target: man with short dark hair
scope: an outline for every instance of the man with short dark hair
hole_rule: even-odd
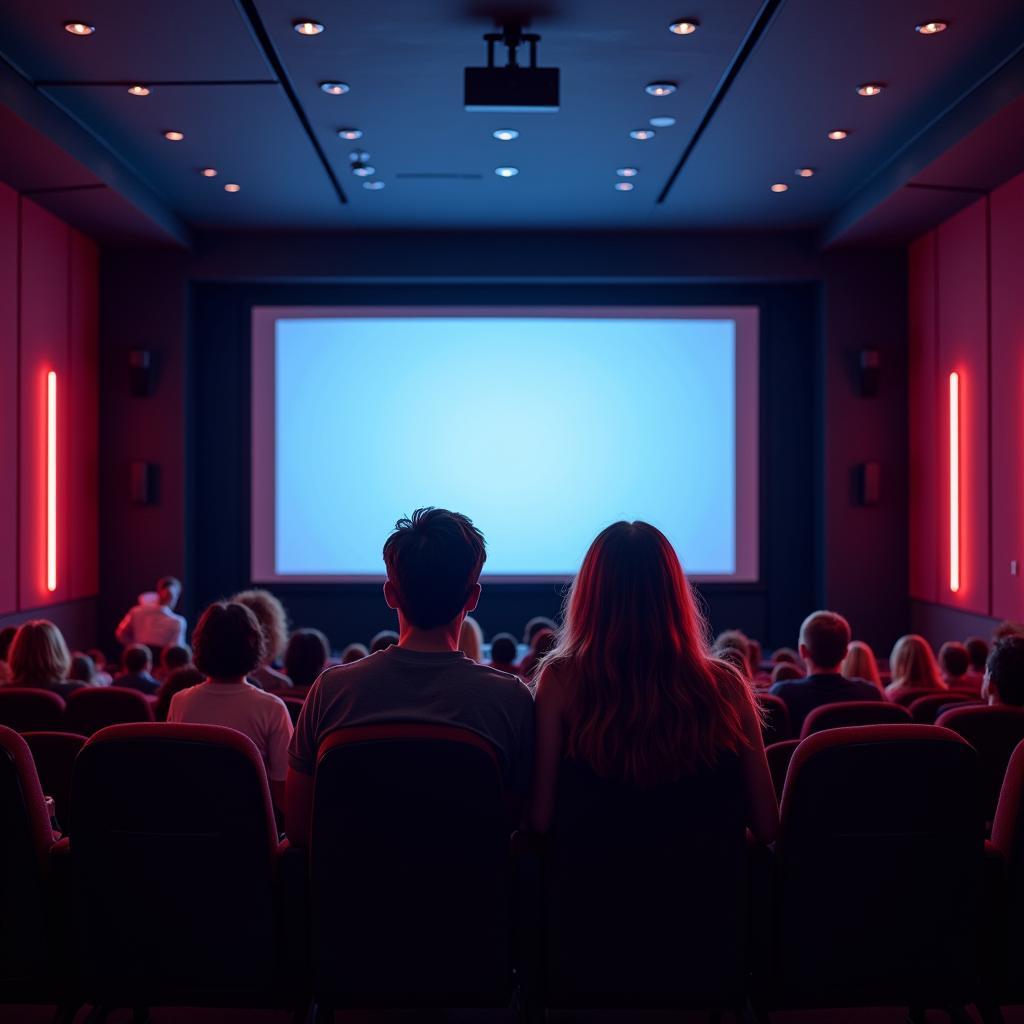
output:
[[[805,619],[801,627],[799,641],[799,653],[807,668],[806,678],[775,683],[769,691],[782,698],[787,705],[794,735],[799,735],[806,716],[817,707],[833,703],[866,700],[878,701],[884,699],[878,688],[866,680],[844,678],[839,670],[852,637],[849,624],[843,616],[831,611],[817,611]]]
[[[151,675],[152,663],[152,656],[149,648],[141,644],[135,644],[128,647],[123,653],[122,660],[123,673],[114,679],[113,685],[136,690],[147,695],[154,695],[159,689],[160,683]]]
[[[461,727],[482,736],[495,751],[507,791],[514,802],[522,802],[528,793],[532,769],[534,725],[532,696],[526,686],[516,677],[470,660],[458,648],[463,619],[476,608],[482,590],[478,580],[486,556],[484,537],[466,516],[438,508],[423,508],[398,522],[385,544],[383,554],[387,575],[383,592],[387,605],[398,613],[399,643],[352,663],[329,669],[321,675],[307,696],[290,745],[286,803],[287,832],[293,843],[308,845],[316,757],[320,745],[329,733],[343,727],[387,723],[420,723]]]
[[[972,681],[968,674],[970,666],[970,655],[965,645],[954,641],[942,643],[938,653],[938,661],[944,681],[949,688],[958,689],[967,688],[971,686]]]
[[[1024,635],[1016,634],[1007,634],[996,641],[991,648],[986,665],[986,670],[981,695],[991,704],[1015,707],[1024,707]]]

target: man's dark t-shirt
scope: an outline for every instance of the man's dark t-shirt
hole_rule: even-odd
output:
[[[837,673],[821,673],[802,679],[779,682],[772,686],[769,692],[782,698],[788,707],[793,735],[798,736],[807,715],[816,708],[827,704],[854,701],[882,700],[883,696],[880,690],[870,682],[862,679],[848,679]]]

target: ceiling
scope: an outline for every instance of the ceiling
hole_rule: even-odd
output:
[[[277,229],[822,229],[921,134],[1024,46],[1024,2],[1011,0],[702,0],[684,9],[676,0],[555,0],[535,6],[530,29],[540,33],[539,64],[561,68],[561,110],[546,114],[467,113],[462,107],[462,68],[485,63],[482,34],[492,30],[502,7],[449,0],[179,0],[164,4],[103,0],[6,0],[0,10],[0,54],[28,87],[71,119],[93,156],[65,166],[43,150],[56,144],[42,132],[35,157],[0,155],[0,174],[24,191],[97,191],[112,187],[108,164],[138,187],[134,206],[155,204],[189,228]],[[366,150],[383,189],[368,192],[350,170],[350,152]],[[627,133],[661,114],[677,119],[648,142],[632,141]],[[664,99],[648,96],[643,87],[656,79],[678,83],[678,91]],[[950,22],[947,32],[923,37],[913,27],[938,16]],[[632,192],[615,191],[618,167],[638,167]],[[302,37],[291,27],[301,17],[324,23],[321,35]],[[76,38],[61,28],[69,18],[95,25],[94,35]],[[700,24],[692,35],[674,36],[667,25],[684,16]],[[346,82],[350,92],[332,97],[318,88],[325,79]],[[886,84],[881,96],[862,98],[855,87],[874,80]],[[366,134],[358,144],[337,138],[341,127],[357,127]],[[504,143],[491,136],[495,128],[517,128],[520,138]],[[144,99],[127,93],[132,82],[152,87]],[[500,178],[493,171],[504,164],[519,168],[516,177]],[[825,137],[836,127],[850,131],[839,143]],[[162,137],[169,128],[185,133],[180,143]],[[817,173],[802,180],[794,171],[807,165]],[[928,184],[946,184],[939,165]],[[213,179],[198,173],[204,166],[218,169]]]

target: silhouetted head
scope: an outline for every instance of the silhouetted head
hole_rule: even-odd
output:
[[[771,675],[771,685],[784,681],[804,678],[803,672],[792,662],[784,661],[776,664],[773,669]]]
[[[176,605],[180,597],[182,589],[182,584],[178,579],[172,576],[164,576],[157,583],[157,592],[159,603],[167,606],[173,609]]]
[[[498,633],[491,640],[491,659],[493,663],[504,665],[511,665],[516,659],[518,652],[518,645],[515,637],[509,633]]]
[[[389,647],[398,643],[399,637],[398,633],[393,630],[382,630],[373,636],[370,643],[369,652],[374,653],[380,651],[385,650]],[[358,645],[348,645],[352,648]]]
[[[831,611],[821,610],[811,614],[802,623],[799,640],[799,653],[811,673],[817,671],[829,673],[837,673],[846,654],[851,637],[850,625],[843,616]]]
[[[345,647],[341,653],[340,660],[341,664],[349,664],[355,661],[361,660],[369,655],[370,651],[367,646],[361,643],[350,643]]]
[[[69,651],[63,636],[58,627],[48,620],[30,620],[19,627],[10,649],[8,661],[13,684],[17,686],[43,686],[64,680],[67,676],[71,660]]]
[[[930,645],[924,637],[916,634],[909,634],[898,639],[890,655],[890,670],[894,684],[907,688],[936,689],[945,689],[934,653]]]
[[[236,594],[231,600],[247,607],[253,612],[263,633],[266,650],[265,663],[274,662],[283,655],[288,639],[288,629],[287,614],[280,600],[270,592],[264,589],[251,589]]]
[[[987,659],[984,687],[984,694],[991,701],[1001,704],[1017,707],[1024,707],[1024,635],[1008,634],[994,643]]]
[[[977,672],[984,672],[989,651],[989,644],[985,639],[978,637],[970,637],[964,642],[969,654],[972,669]]]
[[[543,629],[557,631],[558,627],[556,622],[551,618],[544,616],[535,616],[528,621],[525,627],[523,637],[523,643],[530,646],[536,633]]]
[[[958,642],[946,642],[939,648],[938,661],[943,674],[953,681],[961,679],[967,672],[970,666],[970,655],[966,646]]]
[[[68,679],[85,683],[89,685],[95,685],[96,679],[95,665],[92,659],[88,654],[81,652],[73,652],[68,673]]]
[[[193,635],[193,642],[196,668],[211,679],[235,679],[243,677],[263,664],[266,656],[266,642],[260,624],[249,607],[239,603],[218,602],[209,606],[200,618]]]
[[[881,688],[881,679],[874,653],[870,646],[861,641],[851,641],[848,646],[847,653],[840,667],[841,674],[847,679],[863,679]]]
[[[122,656],[122,666],[125,672],[135,674],[149,671],[152,667],[152,655],[147,645],[135,644],[126,648]]]
[[[163,648],[160,655],[161,667],[166,674],[187,666],[192,663],[192,649],[186,645],[171,644]]]
[[[327,638],[320,630],[309,628],[294,630],[289,639],[285,655],[284,665],[286,674],[296,687],[307,687],[312,685],[323,670],[330,655],[330,650]]]

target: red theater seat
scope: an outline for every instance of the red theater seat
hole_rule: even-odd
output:
[[[945,707],[970,703],[975,704],[979,703],[977,696],[969,696],[960,692],[949,691],[941,693],[933,693],[916,699],[909,706],[910,714],[914,721],[923,724],[933,724],[939,712]]]
[[[112,686],[77,690],[68,697],[64,723],[66,731],[88,736],[108,726],[119,724],[153,722],[152,704],[140,692],[127,688]]]
[[[65,828],[69,821],[71,785],[75,760],[86,739],[83,735],[61,732],[41,732],[24,733],[24,738],[32,754],[44,793],[54,799],[57,820],[61,828]]]
[[[0,724],[19,732],[43,730],[58,730],[62,728],[65,709],[65,703],[61,697],[49,691],[30,687],[1,687],[0,692]]]
[[[886,699],[891,702],[907,708],[916,700],[922,697],[940,694],[948,694],[952,691],[946,690],[937,690],[933,688],[915,687],[914,688],[904,689],[892,695],[888,695]]]
[[[788,769],[794,753],[801,740],[787,740],[769,745],[766,749],[768,762],[777,797],[781,798]]]
[[[782,800],[773,935],[757,966],[758,1002],[775,1008],[871,1006],[957,1006],[970,1003],[978,992],[973,938],[978,932],[982,872],[983,824],[977,800],[978,757],[966,742],[948,730],[922,725],[877,725],[823,731],[802,741],[791,762]]]
[[[216,726],[151,723],[120,725],[101,730],[84,745],[76,763],[70,832],[74,887],[76,962],[84,997],[95,1004],[119,1006],[251,1006],[276,1005],[284,996],[281,912],[291,902],[280,896],[275,880],[281,854],[264,766],[253,741],[233,730]]]
[[[974,705],[952,709],[942,714],[936,724],[952,730],[966,739],[978,751],[983,809],[987,822],[993,819],[1008,763],[1016,747],[1024,738],[1024,709],[999,706]]]
[[[881,701],[851,701],[846,702],[823,705],[810,712],[805,719],[801,733],[801,738],[805,738],[815,733],[830,729],[859,726],[890,724],[907,724],[912,720],[909,712],[901,706]]]
[[[408,724],[355,727],[334,732],[320,746],[315,777],[310,862],[313,994],[322,1011],[335,1006],[478,1006],[507,1004],[511,991],[510,829],[497,759],[492,747],[474,733],[460,728]]]
[[[778,696],[768,693],[758,692],[756,698],[763,711],[762,728],[762,737],[766,746],[778,742],[790,739],[792,733],[791,722],[788,708],[784,701]]]

